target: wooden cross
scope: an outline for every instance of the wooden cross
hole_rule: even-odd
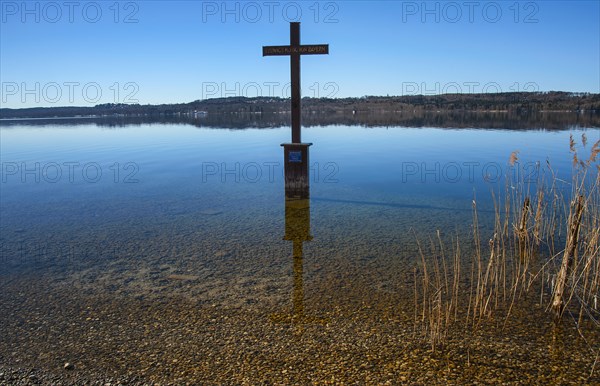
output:
[[[329,54],[329,47],[327,44],[317,45],[300,45],[300,22],[290,22],[290,45],[286,46],[263,46],[263,56],[290,56],[291,74],[291,96],[292,114],[291,118],[292,132],[292,143],[301,143],[301,102],[300,79],[300,56],[303,55]]]

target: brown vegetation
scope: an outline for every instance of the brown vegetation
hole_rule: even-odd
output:
[[[437,251],[444,249],[438,232],[439,248],[432,247],[432,255],[426,256],[422,249],[415,272],[415,330],[429,341],[433,350],[444,347],[449,330],[463,324],[466,332],[473,332],[483,323],[493,318],[503,319],[505,325],[514,307],[523,299],[539,290],[539,304],[545,305],[547,310],[554,313],[556,323],[568,316],[583,337],[584,329],[579,328],[584,324],[600,329],[600,310],[597,305],[600,289],[600,168],[596,163],[600,147],[600,140],[594,144],[587,159],[581,161],[575,139],[571,137],[570,146],[574,162],[572,182],[568,183],[557,178],[551,168],[549,163],[534,185],[535,191],[524,179],[513,183],[507,181],[503,199],[494,197],[495,214],[493,232],[489,235],[480,235],[476,200],[473,200],[473,233],[474,247],[467,255],[460,245],[458,235],[452,243],[452,253],[450,259]],[[518,151],[510,155],[509,164],[518,163]],[[597,344],[589,347],[597,357],[600,349]],[[581,142],[584,149],[588,143],[585,134]],[[483,249],[485,239],[490,240]]]

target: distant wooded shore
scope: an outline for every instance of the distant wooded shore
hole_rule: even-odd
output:
[[[551,112],[600,113],[600,94],[557,92],[514,92],[506,93],[385,96],[368,96],[357,98],[302,98],[303,113],[348,115],[405,113],[416,114],[432,112],[438,113],[477,112],[523,114]],[[12,108],[0,108],[0,119],[21,118],[45,118],[95,116],[134,116],[165,117],[176,116],[203,117],[210,114],[237,113],[262,114],[290,112],[290,98],[264,97],[227,97],[193,101],[188,103],[152,105],[130,104],[115,104],[111,103],[85,107],[79,106]]]

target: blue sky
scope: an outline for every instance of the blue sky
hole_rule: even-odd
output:
[[[289,96],[289,59],[285,57],[261,57],[262,45],[289,44],[289,21],[302,21],[302,44],[329,43],[329,56],[307,56],[302,58],[302,87],[304,96],[360,97],[366,95],[397,95],[513,91],[547,91],[600,92],[600,1],[312,1],[120,1],[2,1],[0,5],[0,74],[2,85],[2,107],[16,108],[37,106],[94,105],[100,103],[169,103],[236,95]]]

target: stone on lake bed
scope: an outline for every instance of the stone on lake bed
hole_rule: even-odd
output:
[[[171,280],[186,281],[191,281],[198,280],[199,276],[180,274],[172,274],[167,276],[167,279]]]
[[[212,216],[222,214],[223,212],[219,210],[213,209],[207,209],[199,212],[199,214],[208,216]]]
[[[215,258],[216,257],[223,257],[228,255],[230,251],[220,250],[214,253]]]
[[[66,370],[72,370],[74,369],[74,365],[72,363],[66,362],[63,367]]]

